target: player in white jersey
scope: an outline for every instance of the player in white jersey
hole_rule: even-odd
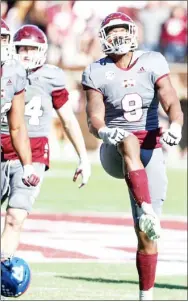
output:
[[[164,57],[159,52],[151,52],[135,51],[137,47],[137,26],[129,17],[122,13],[112,13],[104,19],[100,27],[99,35],[103,51],[107,56],[89,65],[83,73],[82,83],[87,95],[87,113],[90,132],[104,141],[99,152],[102,165],[106,172],[112,176],[126,181],[129,191],[138,244],[136,258],[136,264],[139,276],[140,300],[152,300],[152,290],[154,285],[158,251],[156,239],[160,238],[160,223],[159,218],[167,187],[167,180],[160,140],[162,133],[158,123],[158,115],[157,111],[159,102],[161,103],[170,120],[170,127],[163,135],[163,141],[172,146],[178,144],[181,138],[181,132],[183,121],[183,116],[178,98],[170,82],[168,65]]]
[[[76,181],[77,177],[81,174],[82,180],[80,187],[84,186],[87,182],[90,176],[90,164],[88,159],[84,141],[79,124],[72,110],[68,97],[68,93],[65,87],[65,76],[63,71],[59,68],[52,65],[44,64],[46,59],[48,45],[46,36],[37,26],[31,25],[23,25],[15,34],[13,40],[13,44],[15,48],[15,58],[20,61],[26,70],[27,75],[26,94],[25,119],[29,135],[32,153],[32,161],[41,178],[40,183],[36,190],[30,187],[26,189],[21,185],[20,176],[20,162],[12,147],[9,131],[6,118],[2,119],[2,143],[4,150],[4,160],[3,165],[10,161],[13,163],[10,167],[9,176],[10,193],[8,197],[8,210],[15,209],[21,209],[25,214],[21,217],[17,216],[11,221],[12,227],[8,235],[12,237],[11,247],[12,252],[16,251],[19,241],[19,237],[23,223],[31,209],[34,202],[39,192],[45,170],[49,169],[49,145],[48,140],[52,118],[53,107],[59,116],[67,134],[73,145],[79,157],[79,161],[78,166],[75,172],[73,180]],[[7,235],[6,230],[9,226],[6,220],[3,235],[3,240]],[[15,232],[18,235],[14,236]]]

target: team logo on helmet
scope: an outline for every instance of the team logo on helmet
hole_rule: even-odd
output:
[[[27,289],[30,283],[31,275],[30,269],[27,263],[22,259],[17,257],[12,258],[5,261],[1,262],[1,295],[5,297],[18,297],[22,295]]]

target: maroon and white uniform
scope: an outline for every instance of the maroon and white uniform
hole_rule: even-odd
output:
[[[109,56],[101,59],[89,65],[83,73],[82,82],[84,89],[92,88],[102,94],[105,107],[105,122],[107,126],[111,128],[116,127],[122,128],[133,133],[138,137],[141,147],[141,159],[146,169],[148,175],[150,192],[151,197],[154,209],[159,214],[161,206],[166,194],[167,182],[163,155],[160,142],[161,130],[159,127],[158,112],[159,101],[156,90],[156,83],[162,78],[169,74],[169,67],[163,55],[157,52],[134,51],[131,64],[125,69],[118,68]],[[100,151],[100,157],[102,165],[106,172],[112,176],[118,178],[124,178],[122,158],[115,146],[102,143]],[[135,200],[131,197],[134,218],[135,216]]]
[[[53,110],[61,108],[68,101],[68,93],[65,87],[65,77],[64,73],[60,68],[46,64],[34,71],[29,73],[27,77],[26,92],[25,114],[25,118],[31,145],[32,155],[32,159],[35,170],[40,178],[40,184],[36,187],[27,187],[22,183],[21,176],[22,178],[23,169],[17,155],[12,146],[7,121],[5,116],[3,119],[1,125],[1,142],[3,147],[4,157],[4,161],[1,166],[3,172],[1,178],[5,177],[7,181],[2,180],[3,183],[7,183],[10,187],[10,193],[8,203],[9,207],[24,209],[30,212],[33,204],[40,190],[40,186],[44,176],[44,172],[49,166],[49,144],[48,140],[52,118]]]
[[[124,69],[118,68],[109,57],[103,58],[89,65],[83,74],[82,83],[85,87],[93,88],[101,93],[104,97],[105,111],[105,122],[108,127],[116,127],[123,128],[128,131],[132,132],[137,135],[141,142],[141,147],[146,147],[150,144],[148,147],[153,148],[159,146],[159,139],[160,133],[158,117],[158,109],[159,101],[156,93],[155,86],[159,79],[169,74],[169,67],[164,57],[159,52],[153,52],[135,51],[133,54],[132,62],[128,68]],[[148,139],[152,135],[155,141]]]
[[[49,166],[49,145],[48,140],[52,118],[53,108],[57,109],[61,108],[68,99],[68,93],[65,87],[65,77],[64,72],[60,68],[50,65],[46,64],[40,67],[35,71],[28,74],[27,79],[26,92],[25,115],[25,119],[27,127],[31,145],[32,153],[32,161],[35,162],[44,163],[47,169]],[[8,126],[6,118],[4,118],[1,123],[2,143],[4,152],[4,156],[5,160],[18,159],[17,155],[14,150],[11,143]]]

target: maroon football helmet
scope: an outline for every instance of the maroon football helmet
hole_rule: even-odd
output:
[[[109,15],[103,20],[99,31],[99,36],[102,47],[103,52],[107,54],[113,53],[114,54],[124,54],[128,52],[137,48],[138,47],[137,40],[137,27],[136,25],[131,18],[123,13],[119,12],[117,12]],[[118,31],[108,34],[111,29],[115,28],[119,28],[121,27],[126,29],[126,31]]]
[[[5,62],[7,60],[12,58],[12,51],[11,34],[9,28],[3,19],[1,19],[1,37],[8,37],[7,42],[3,42],[3,40],[1,40],[1,63]]]
[[[47,38],[43,31],[38,28],[37,26],[33,25],[24,25],[16,32],[13,38],[13,44],[15,48],[16,56],[17,59],[24,65],[25,69],[27,69],[31,70],[43,65],[46,60],[47,52],[48,47]],[[30,49],[24,56],[19,54],[18,51],[20,46],[27,46],[34,47],[38,48],[34,51]]]

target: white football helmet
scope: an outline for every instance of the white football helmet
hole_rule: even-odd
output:
[[[1,19],[1,36],[9,37],[8,38],[8,43],[3,43],[1,40],[1,63],[3,63],[8,60],[12,58],[13,52],[13,48],[11,38],[11,34],[9,28],[3,19]]]
[[[34,25],[24,25],[15,33],[13,39],[13,43],[15,50],[15,58],[19,60],[21,62],[25,69],[31,70],[41,66],[45,63],[47,55],[47,51],[48,47],[47,38],[43,31],[41,29]],[[28,51],[28,53],[24,58],[20,55],[18,53],[18,47],[20,47],[21,46],[26,46],[37,47],[37,51],[33,53],[33,51]]]
[[[138,47],[137,38],[137,26],[130,17],[121,12],[117,12],[109,15],[104,19],[101,25],[99,32],[99,36],[102,47],[103,52],[106,54],[115,54],[119,55],[124,54],[132,50],[134,50]],[[126,31],[125,32],[119,31],[108,34],[108,32],[114,28],[120,28],[118,27],[122,27],[126,29]]]

